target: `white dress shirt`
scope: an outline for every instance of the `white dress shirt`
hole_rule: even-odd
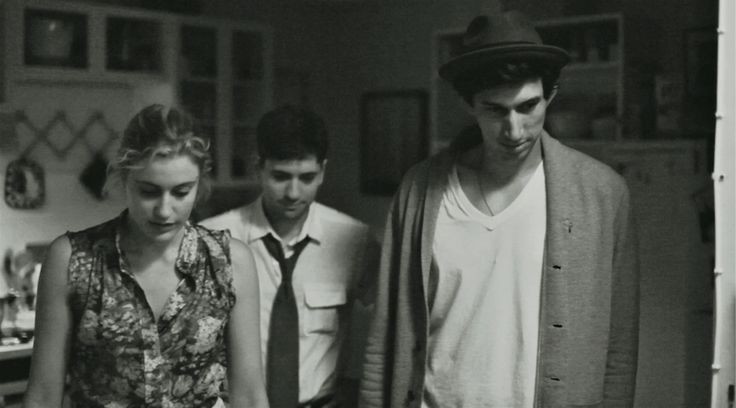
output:
[[[292,242],[281,242],[285,255],[290,257],[294,245],[304,239],[310,240],[299,256],[293,275],[293,287],[298,308],[300,332],[299,401],[303,403],[334,392],[337,378],[347,357],[340,354],[349,324],[352,300],[363,295],[372,283],[378,254],[371,249],[373,243],[368,226],[353,218],[314,201],[310,206],[309,212],[301,231]],[[281,273],[278,262],[272,257],[264,245],[262,238],[270,233],[280,241],[279,236],[274,232],[264,213],[261,198],[252,203],[205,220],[200,224],[212,229],[229,229],[233,237],[247,243],[253,251],[259,279],[261,324],[260,328],[262,357],[265,368],[271,311],[275,295],[281,282]]]

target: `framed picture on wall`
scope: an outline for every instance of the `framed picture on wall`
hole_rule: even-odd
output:
[[[418,89],[369,92],[362,95],[360,105],[360,181],[361,191],[368,194],[391,195],[395,192],[405,172],[414,164],[426,157],[428,153],[427,114],[428,97],[426,91]]]

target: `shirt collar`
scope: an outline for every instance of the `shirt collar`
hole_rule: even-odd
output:
[[[274,231],[264,212],[262,200],[260,196],[252,205],[252,210],[251,227],[247,238],[249,243],[261,239],[265,236],[270,234],[280,241],[282,241],[278,234]],[[299,233],[293,243],[287,243],[290,245],[294,243],[299,242],[307,237],[318,243],[322,241],[323,235],[323,229],[319,219],[319,209],[317,204],[314,202],[310,204],[307,217]]]

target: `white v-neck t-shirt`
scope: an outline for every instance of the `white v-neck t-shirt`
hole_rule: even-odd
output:
[[[430,327],[423,408],[476,407],[533,407],[537,360],[542,267],[546,226],[546,200],[544,171],[541,163],[516,199],[503,211],[493,216],[488,216],[475,207],[462,190],[455,166],[451,172],[448,188],[444,194],[438,216],[433,247],[432,265],[438,277],[437,290],[430,316]]]

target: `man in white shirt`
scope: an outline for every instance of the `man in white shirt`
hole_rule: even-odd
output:
[[[344,376],[350,348],[348,338],[353,301],[357,299],[364,304],[370,304],[370,291],[377,266],[378,246],[366,225],[356,219],[316,202],[315,198],[323,181],[328,147],[328,136],[323,120],[314,113],[292,106],[284,106],[265,114],[257,127],[258,165],[261,194],[253,203],[205,220],[201,224],[210,228],[230,230],[233,236],[247,243],[254,252],[259,279],[261,319],[262,351],[271,408],[320,407],[347,407],[355,389]]]
[[[639,288],[636,237],[628,190],[623,178],[605,164],[561,144],[544,130],[546,111],[557,95],[561,69],[571,59],[565,50],[543,43],[532,22],[518,11],[507,11],[474,18],[468,26],[458,54],[441,66],[438,73],[462,96],[475,125],[458,135],[450,147],[409,170],[395,196],[386,226],[373,320],[367,341],[360,400],[360,408],[445,408],[629,407],[633,406],[637,364]]]

